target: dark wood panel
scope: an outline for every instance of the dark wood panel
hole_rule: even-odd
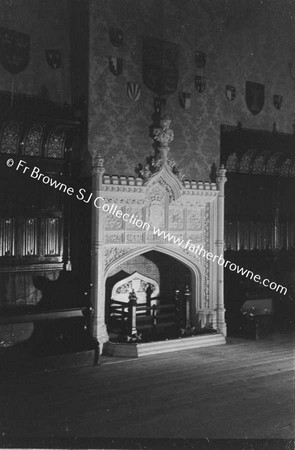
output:
[[[0,325],[3,325],[15,323],[40,322],[40,321],[53,320],[64,318],[81,317],[87,310],[86,306],[85,308],[76,308],[52,311],[33,312],[29,314],[16,315],[16,314],[12,315],[12,314],[0,317]]]

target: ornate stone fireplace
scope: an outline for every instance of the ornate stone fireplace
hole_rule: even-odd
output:
[[[169,150],[168,144],[173,138],[172,130],[162,121],[162,126],[155,138],[160,142],[159,156],[154,165],[155,169],[153,173],[147,173],[145,180],[133,177],[104,175],[103,158],[99,157],[95,160],[93,170],[92,252],[92,303],[94,308],[93,333],[101,344],[109,340],[105,318],[106,296],[106,279],[121,265],[138,256],[154,251],[158,254],[169,255],[185,265],[189,269],[191,276],[191,304],[190,311],[192,324],[208,325],[224,336],[226,335],[226,326],[224,318],[223,279],[223,267],[212,260],[213,255],[223,255],[224,191],[225,171],[222,167],[218,172],[217,184],[207,182],[181,181],[171,166],[167,154]]]

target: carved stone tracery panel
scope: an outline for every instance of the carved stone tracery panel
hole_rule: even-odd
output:
[[[182,230],[184,227],[184,209],[181,207],[176,207],[170,206],[169,209],[169,216],[168,229],[171,230]]]

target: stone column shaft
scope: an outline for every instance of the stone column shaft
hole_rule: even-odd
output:
[[[218,172],[217,183],[218,188],[219,192],[217,200],[217,239],[216,246],[218,255],[224,256],[224,209],[225,183],[227,180],[225,176],[226,171],[222,165]],[[223,265],[218,264],[217,271],[217,328],[225,337],[227,332],[226,327],[225,317],[224,298],[224,269]]]
[[[92,170],[92,216],[91,239],[91,277],[93,286],[91,300],[94,311],[92,327],[92,334],[97,339],[100,344],[100,349],[102,352],[102,344],[108,340],[108,335],[105,322],[105,293],[104,270],[104,213],[101,208],[96,207],[104,205],[102,199],[96,200],[94,206],[94,200],[99,197],[103,198],[102,193],[102,186],[104,170],[103,164],[104,160],[99,156],[94,159]]]

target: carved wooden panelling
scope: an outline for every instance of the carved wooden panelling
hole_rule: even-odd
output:
[[[248,150],[243,156],[241,161],[240,163],[240,167],[239,169],[240,173],[249,173],[251,168],[252,159],[255,152],[254,150]]]
[[[46,231],[45,236],[45,243],[46,247],[45,250],[45,254],[49,256],[55,256],[59,254],[60,252],[59,246],[60,240],[60,228],[59,219],[57,218],[46,218],[45,223],[45,227]]]
[[[288,158],[283,162],[281,166],[278,170],[278,174],[281,176],[289,176],[289,172],[291,167],[292,162],[291,159]]]
[[[1,132],[0,141],[1,154],[2,153],[18,154],[20,136],[21,128],[19,123],[15,121],[10,121],[12,122],[7,122],[3,124]]]
[[[36,195],[38,192],[38,204],[37,201],[35,203],[39,205],[45,210],[55,210],[62,209],[62,205],[64,198],[63,194],[61,191],[40,183],[39,182],[37,186]],[[49,177],[56,178],[56,174],[48,174]]]
[[[41,156],[43,136],[45,127],[43,126],[45,125],[37,124],[33,124],[26,132],[24,140],[24,144],[23,151],[24,155],[35,156]]]
[[[267,153],[265,152],[261,154],[258,154],[254,160],[252,172],[254,174],[263,174],[265,169],[265,160],[267,156]]]
[[[63,158],[64,156],[65,140],[66,136],[65,131],[63,128],[59,127],[55,127],[55,128],[51,130],[48,136],[46,144],[46,156],[49,158]]]
[[[279,154],[281,153],[276,153],[272,155],[271,155],[267,161],[266,164],[265,173],[268,175],[274,175],[276,171],[276,166],[277,162],[281,155]]]
[[[11,218],[1,218],[0,221],[0,256],[14,256],[15,254],[14,230],[15,226],[14,225],[14,220]]]
[[[227,171],[231,172],[235,172],[238,168],[239,161],[237,156],[236,153],[234,153],[229,156],[227,161],[226,166]]]
[[[37,245],[38,227],[37,219],[35,218],[29,218],[24,220],[23,241],[23,248],[22,255],[25,256],[34,256],[38,255]]]
[[[295,162],[291,165],[290,169],[289,176],[294,177],[295,177]]]

